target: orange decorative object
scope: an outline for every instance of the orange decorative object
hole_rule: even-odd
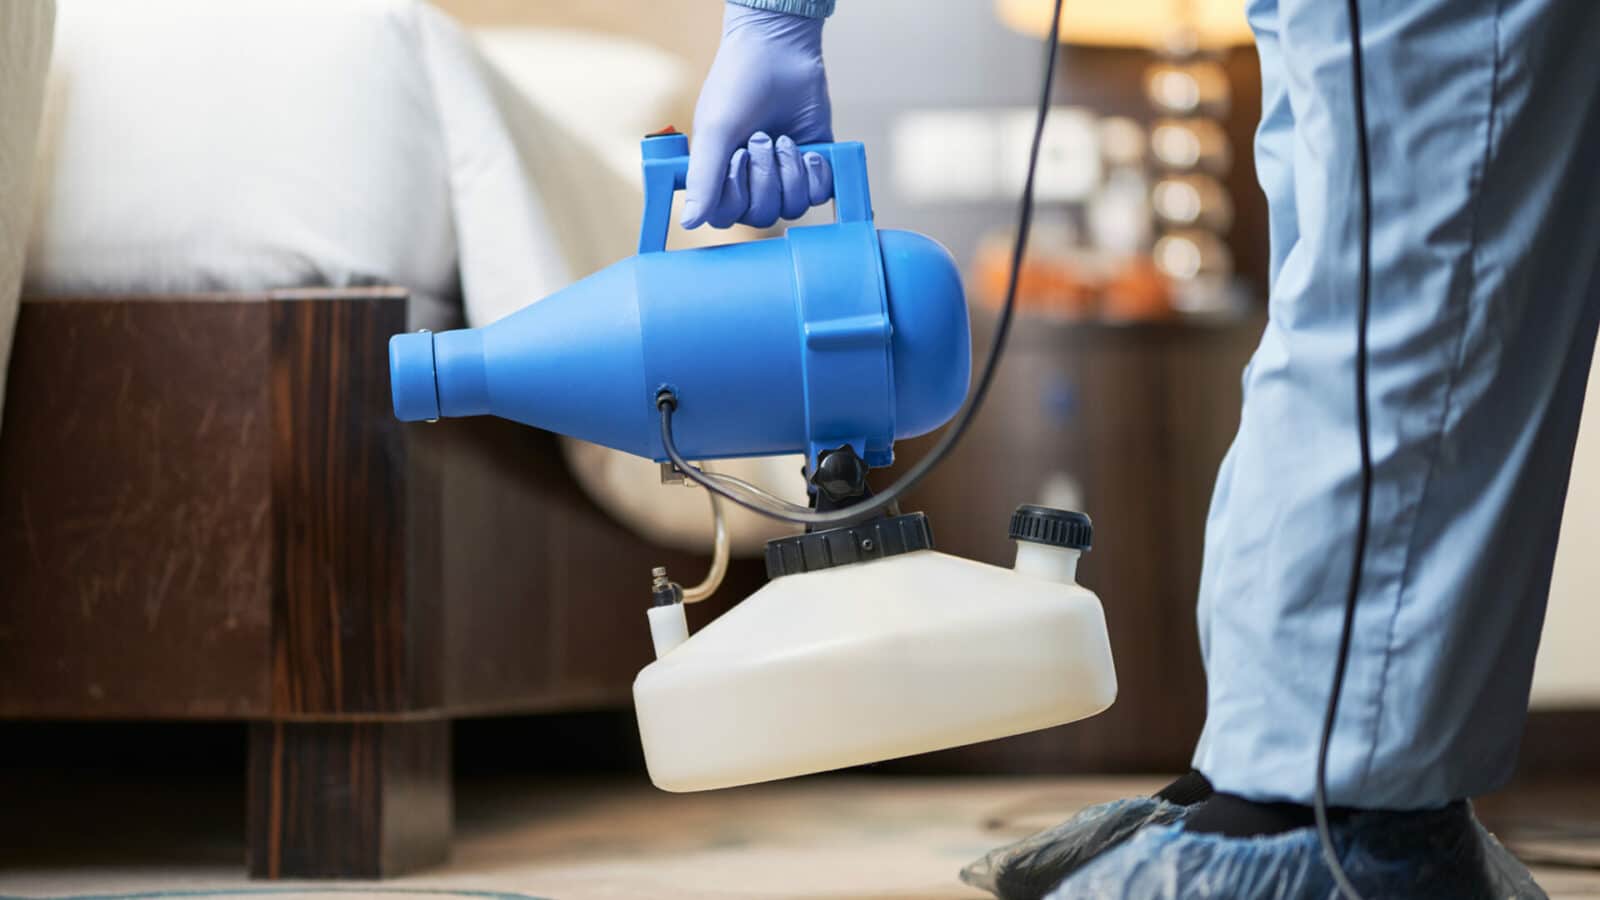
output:
[[[1174,315],[1171,284],[1168,278],[1156,268],[1147,257],[1129,259],[1105,284],[1101,311],[1104,318],[1112,320],[1152,320],[1169,318]]]
[[[1071,318],[1083,318],[1095,315],[1100,281],[1094,274],[1073,263],[1069,257],[1030,252],[1024,259],[1018,282],[1017,310]],[[984,242],[976,255],[974,266],[974,293],[979,303],[997,309],[1003,304],[1010,274],[1012,246],[1009,240],[990,240]]]
[[[1147,256],[1134,257],[1109,265],[1107,260],[1090,252],[1070,249],[1058,251],[1039,246],[1026,256],[1019,276],[1016,307],[1019,312],[1065,319],[1101,319],[1115,321],[1138,321],[1166,319],[1174,315],[1172,282],[1159,271]],[[974,301],[993,310],[1002,307],[1010,273],[1012,246],[1009,239],[992,237],[981,244],[972,267],[972,293]]]

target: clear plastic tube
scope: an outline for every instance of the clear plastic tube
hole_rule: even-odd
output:
[[[735,491],[741,491],[748,495],[792,512],[810,512],[810,507],[794,503],[783,498],[754,484],[736,477],[707,470],[702,465],[702,471],[709,479]]]
[[[719,496],[713,492],[707,491],[713,515],[714,531],[714,542],[712,558],[709,570],[700,584],[683,589],[683,603],[693,603],[701,601],[712,595],[720,586],[726,574],[730,557],[730,542],[721,500]]]

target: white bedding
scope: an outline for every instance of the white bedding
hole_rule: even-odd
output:
[[[62,0],[39,172],[40,195],[27,260],[28,291],[34,295],[262,290],[313,285],[399,284],[423,300],[411,327],[436,326],[452,317],[458,295],[472,325],[494,320],[634,251],[639,217],[638,139],[682,114],[690,85],[682,61],[633,41],[568,30],[495,28],[471,37],[445,15],[416,0]],[[570,440],[564,444],[575,475],[607,510],[657,542],[701,550],[712,531],[703,494],[679,489],[663,494],[654,464]],[[724,470],[803,500],[797,458],[726,462]],[[751,553],[782,528],[741,510],[728,510],[737,550]],[[727,238],[704,233],[673,238],[675,245]]]
[[[42,144],[35,219],[26,262],[29,294],[157,293],[385,283],[407,286],[434,310],[413,324],[432,324],[459,295],[475,325],[499,317],[630,251],[639,203],[633,176],[618,167],[639,132],[616,140],[606,126],[661,118],[684,80],[675,59],[636,44],[580,33],[498,35],[492,44],[522,84],[488,63],[470,36],[447,16],[415,0],[62,0]],[[586,108],[607,110],[599,125],[572,118]]]
[[[22,244],[31,204],[32,153],[38,127],[48,61],[50,57],[54,5],[52,0],[11,0],[0,17],[0,403],[3,403],[9,353],[17,314],[23,263]]]

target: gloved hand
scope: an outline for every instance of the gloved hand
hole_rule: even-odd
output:
[[[795,218],[832,196],[832,173],[825,158],[815,153],[799,154],[795,144],[832,141],[831,110],[821,50],[822,19],[727,4],[720,47],[697,103],[681,225],[691,229],[705,223],[724,228],[737,222],[767,228],[780,218]]]

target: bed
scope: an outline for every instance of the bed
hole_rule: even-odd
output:
[[[477,40],[431,6],[412,0],[61,1],[45,108],[31,232],[0,449],[0,717],[63,719],[247,719],[249,871],[262,878],[391,876],[445,858],[451,837],[450,720],[462,716],[626,705],[633,675],[651,654],[643,617],[653,563],[691,575],[706,564],[696,555],[645,540],[592,502],[570,475],[555,436],[492,420],[403,428],[389,410],[386,339],[399,330],[488,322],[631,250],[639,202],[625,148],[682,107],[683,66],[661,52],[588,34],[506,30]],[[724,594],[737,597],[761,581],[758,563],[735,563]]]

